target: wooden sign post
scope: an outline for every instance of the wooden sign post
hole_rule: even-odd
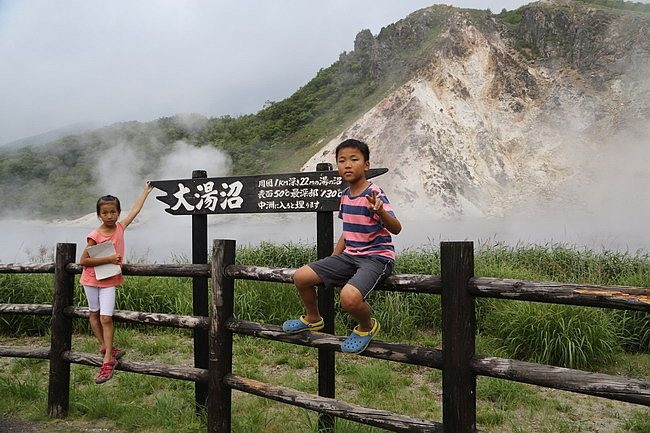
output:
[[[338,211],[341,192],[346,186],[337,171],[331,170],[331,164],[318,164],[317,172],[306,172],[208,178],[205,170],[194,170],[190,179],[161,180],[151,181],[152,186],[167,193],[156,198],[169,206],[165,211],[173,215],[192,215],[192,258],[194,264],[206,264],[208,255],[207,214],[273,213],[286,212],[311,212],[317,214],[317,247],[318,259],[331,254],[334,246],[334,236],[332,212]],[[334,351],[329,349],[319,349],[319,395],[334,398],[333,374],[327,372],[334,372]],[[208,279],[204,277],[193,277],[193,315],[208,316]],[[194,360],[196,368],[207,368],[209,361],[208,335],[204,330],[194,330]],[[331,289],[321,289],[319,296],[319,307],[327,325],[323,332],[334,333],[334,295]],[[207,406],[207,385],[197,383],[195,389],[196,408],[199,413]],[[372,178],[388,172],[385,167],[368,170],[366,177]],[[332,419],[323,419],[319,421],[320,427],[327,428],[332,423]],[[332,378],[331,383],[326,380]]]

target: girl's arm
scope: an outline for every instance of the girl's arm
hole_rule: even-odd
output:
[[[149,181],[147,181],[144,189],[138,199],[137,199],[129,213],[121,222],[125,229],[127,228],[140,212],[149,193],[152,191],[153,187]]]
[[[81,255],[79,263],[83,266],[88,267],[96,266],[109,263],[118,264],[118,266],[121,262],[122,258],[119,253],[111,256],[94,258],[90,257],[88,251],[88,247],[97,244],[93,239],[88,239],[87,247],[83,251]]]

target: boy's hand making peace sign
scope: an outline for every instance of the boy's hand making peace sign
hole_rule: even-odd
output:
[[[372,212],[377,213],[379,214],[383,209],[383,204],[382,199],[378,198],[377,193],[376,191],[372,191],[372,195],[366,195],[366,198],[368,202],[368,209]]]
[[[384,226],[393,234],[398,234],[402,229],[401,224],[397,218],[389,212],[385,210],[384,206],[384,202],[378,196],[377,191],[372,191],[372,195],[367,195],[365,196],[368,202],[368,206],[369,211],[374,212],[379,218]]]

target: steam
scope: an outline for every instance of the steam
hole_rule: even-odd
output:
[[[563,181],[550,186],[545,195],[535,195],[519,201],[501,218],[474,220],[466,218],[459,221],[469,239],[490,239],[490,232],[498,240],[507,242],[548,243],[564,243],[579,247],[613,249],[633,252],[650,250],[650,233],[646,225],[650,217],[650,172],[647,167],[650,160],[650,68],[647,63],[635,67],[609,83],[614,101],[601,101],[596,98],[564,102],[554,110],[562,125],[548,121],[548,131],[538,131],[544,142],[555,142],[554,158]],[[545,115],[550,115],[551,110],[547,108]]]
[[[116,196],[122,200],[123,196],[132,197],[135,193],[134,189],[136,184],[141,184],[138,173],[142,164],[132,147],[127,142],[119,142],[111,146],[110,150],[99,156],[97,164],[96,185],[98,191],[106,191],[100,195],[110,194]]]
[[[142,190],[146,180],[179,179],[191,178],[194,170],[206,170],[209,177],[215,177],[226,176],[230,173],[231,161],[227,154],[216,148],[209,146],[200,147],[193,146],[184,141],[176,141],[160,159],[155,158],[133,144],[123,141],[114,142],[109,150],[99,156],[97,164],[97,190],[117,196],[125,205],[136,199]],[[159,152],[164,148],[163,144],[152,140],[145,148]]]
[[[569,125],[561,131],[569,137],[563,145],[567,159],[566,167],[573,172],[562,185],[562,189],[548,204],[553,213],[549,216],[559,219],[580,221],[584,229],[593,228],[595,232],[606,230],[616,233],[622,230],[634,237],[644,237],[646,223],[650,214],[650,172],[647,165],[650,160],[650,125],[648,116],[650,107],[650,66],[647,62],[628,71],[621,77],[610,82],[610,94],[613,101],[602,102],[596,107],[582,107],[580,114],[581,119],[594,119],[586,129],[583,123]]]
[[[192,171],[197,170],[206,170],[208,177],[229,176],[231,164],[230,157],[226,154],[212,147],[207,146],[199,148],[190,145],[183,141],[175,142],[175,148],[173,152],[162,159],[160,163],[160,167],[152,173],[158,179],[172,179],[191,178]]]

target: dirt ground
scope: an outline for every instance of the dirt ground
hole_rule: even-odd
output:
[[[9,418],[0,417],[0,433],[11,432],[37,432],[41,431],[38,426],[34,424],[13,419]]]
[[[74,424],[69,421],[59,420],[54,420],[40,423],[25,421],[14,418],[4,417],[0,416],[0,433],[119,433],[118,431],[108,428],[95,425],[74,423]]]

